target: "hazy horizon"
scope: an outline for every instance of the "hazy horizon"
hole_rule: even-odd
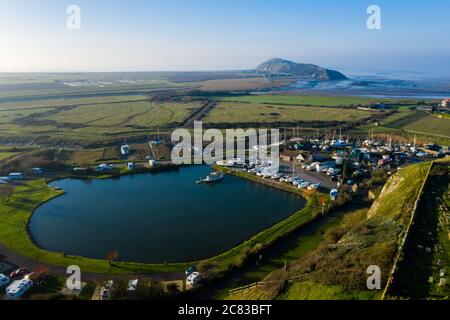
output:
[[[385,0],[373,1],[340,1],[325,0],[319,3],[284,0],[272,3],[253,0],[243,1],[170,0],[141,2],[136,0],[124,2],[113,0],[100,3],[85,0],[73,1],[46,0],[30,3],[24,0],[5,0],[0,3],[0,35],[3,43],[0,53],[0,73],[116,72],[154,72],[247,70],[270,58],[279,57],[303,63],[313,63],[327,68],[382,71],[393,70],[432,73],[439,77],[450,74],[450,43],[446,41],[450,32],[447,16],[450,9],[450,2],[442,0],[433,1],[433,5],[402,0],[394,2]],[[380,5],[382,30],[367,30],[367,7],[372,4]],[[69,30],[66,25],[68,15],[66,11],[68,6],[75,4],[81,8],[81,29]]]

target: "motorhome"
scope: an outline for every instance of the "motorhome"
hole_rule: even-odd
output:
[[[17,299],[21,297],[33,286],[33,282],[31,280],[27,279],[23,279],[21,280],[17,280],[11,283],[6,289],[6,294],[8,298],[13,299]]]

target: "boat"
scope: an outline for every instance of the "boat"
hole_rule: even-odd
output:
[[[220,172],[211,172],[206,178],[198,181],[195,183],[210,183],[217,182],[223,180],[224,176],[224,174]]]

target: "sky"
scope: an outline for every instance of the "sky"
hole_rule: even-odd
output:
[[[435,71],[450,70],[450,24],[448,20],[450,1],[446,0],[419,1],[415,0],[309,0],[145,0],[69,0],[0,0],[0,72],[141,71],[168,71],[249,69],[270,58],[278,57],[335,68],[386,70]],[[378,5],[381,10],[381,30],[368,30],[366,22],[368,5]],[[67,29],[68,5],[78,5],[81,11],[80,30]]]

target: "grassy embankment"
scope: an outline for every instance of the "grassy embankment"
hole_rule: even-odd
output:
[[[292,264],[285,270],[278,270],[270,274],[264,281],[279,283],[262,290],[256,288],[229,298],[235,299],[274,298],[287,299],[380,299],[381,291],[371,291],[367,289],[366,282],[368,275],[366,271],[369,266],[376,265],[380,267],[381,271],[383,288],[391,270],[394,259],[397,254],[411,216],[413,207],[430,166],[429,162],[404,168],[392,177],[385,186],[381,195],[368,211],[344,220],[340,225],[326,232],[325,239],[318,249],[308,254]],[[307,279],[286,286],[284,281],[302,275],[308,275]]]
[[[438,299],[448,299],[449,293],[449,279],[448,272],[450,265],[450,228],[447,216],[450,209],[450,204],[446,198],[450,195],[449,177],[450,173],[450,159],[444,159],[435,162],[430,172],[429,178],[424,188],[424,194],[417,208],[415,219],[411,229],[392,284],[387,294],[387,298]],[[447,285],[443,286],[439,285],[440,278],[446,278]],[[446,273],[443,277],[439,274],[441,269],[446,269]]]
[[[167,272],[179,272],[196,262],[169,264],[150,264],[119,262],[115,262],[111,266],[108,261],[72,256],[66,256],[60,253],[51,252],[38,248],[31,240],[27,230],[29,220],[34,210],[42,203],[62,194],[62,191],[55,190],[46,185],[43,179],[27,181],[16,187],[8,198],[2,197],[1,202],[0,225],[0,244],[24,256],[41,262],[64,267],[75,264],[86,272],[121,274]],[[249,255],[254,254],[265,247],[271,245],[274,241],[315,218],[320,211],[316,199],[312,198],[305,208],[295,213],[285,220],[257,234],[248,240],[226,252],[202,262],[214,267],[216,275],[242,264]]]

